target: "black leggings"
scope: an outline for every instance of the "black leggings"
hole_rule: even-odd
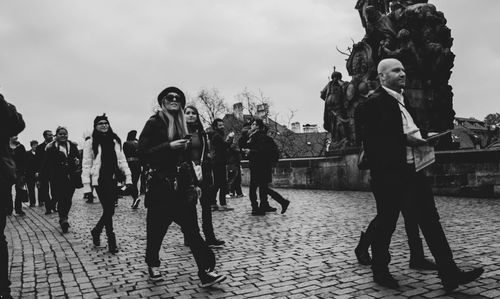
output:
[[[115,201],[117,200],[116,181],[114,180],[99,180],[99,185],[95,187],[98,197],[103,209],[103,213],[100,219],[96,225],[94,230],[100,233],[105,226],[107,236],[114,236],[113,223],[112,217],[113,217],[115,209]]]

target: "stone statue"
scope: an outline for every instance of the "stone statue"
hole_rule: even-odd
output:
[[[352,123],[351,116],[352,107],[356,107],[372,90],[378,87],[377,76],[375,67],[382,58],[396,58],[403,62],[406,70],[407,79],[405,93],[409,100],[411,106],[415,109],[422,131],[427,132],[433,131],[438,132],[453,128],[454,112],[452,106],[453,93],[449,81],[455,57],[451,50],[453,40],[450,29],[446,25],[446,20],[442,12],[438,11],[434,5],[425,0],[358,0],[356,6],[366,33],[362,41],[354,44],[347,60],[347,69],[352,78],[348,85],[346,93],[346,116]]]
[[[346,100],[345,96],[346,82],[342,81],[342,73],[335,71],[332,74],[331,79],[321,92],[320,97],[325,101],[324,110],[324,119],[323,128],[332,134],[332,143],[335,142],[339,143],[348,137],[348,123],[346,107]]]

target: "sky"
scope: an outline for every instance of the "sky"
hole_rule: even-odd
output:
[[[167,86],[178,86],[192,99],[203,88],[216,88],[230,106],[236,102],[236,95],[246,89],[256,94],[261,93],[270,100],[278,120],[287,123],[290,111],[294,111],[294,122],[322,125],[323,102],[319,95],[335,65],[348,80],[344,56],[335,49],[346,49],[365,35],[353,0],[149,0],[1,0],[0,5],[0,91],[23,115],[27,124],[27,129],[18,136],[26,146],[33,139],[42,140],[42,131],[62,125],[68,127],[70,139],[81,142],[85,133],[91,132],[94,117],[107,112],[112,128],[124,139],[129,130],[141,130],[152,111],[157,95]],[[500,42],[494,33],[500,26],[500,0],[430,0],[446,17],[454,39],[455,65],[450,83],[454,92],[454,107],[457,116],[483,118],[490,113],[500,112],[500,101],[496,98],[500,68]]]

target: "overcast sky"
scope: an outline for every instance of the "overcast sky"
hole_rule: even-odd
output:
[[[123,139],[131,128],[140,131],[150,114],[157,95],[165,86],[176,85],[193,98],[201,88],[217,88],[230,106],[235,102],[235,96],[245,88],[256,93],[262,91],[273,103],[272,109],[284,120],[290,110],[296,110],[295,121],[322,125],[323,102],[318,93],[325,85],[334,65],[347,76],[344,57],[334,47],[344,49],[365,35],[353,0],[150,0],[1,0],[0,5],[0,91],[24,116],[28,127],[19,137],[26,146],[30,139],[42,140],[41,131],[63,125],[68,127],[71,139],[80,142],[85,131],[91,131],[93,118],[98,114],[107,113],[113,128]],[[500,28],[500,0],[431,0],[445,15],[455,40],[452,50],[456,56],[451,82],[455,94],[454,106],[457,116],[482,118],[489,113],[500,112],[500,103],[497,92],[500,69],[500,43],[495,32]]]

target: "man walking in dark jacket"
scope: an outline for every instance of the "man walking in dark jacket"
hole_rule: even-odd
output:
[[[46,151],[45,151],[47,144],[53,141],[53,134],[51,130],[46,130],[43,132],[44,142],[37,146],[36,151],[37,178],[39,183],[38,188],[38,196],[39,204],[41,205],[45,204],[46,208],[46,214],[50,214],[54,208],[51,204],[51,199],[49,193],[49,183],[47,179],[40,176],[41,167],[46,155]]]
[[[232,138],[234,137],[234,132],[232,132],[224,139],[224,123],[222,119],[215,119],[212,124],[213,134],[212,134],[210,143],[213,157],[212,158],[213,167],[214,185],[212,199],[214,210],[228,211],[233,209],[227,207],[226,197],[227,191],[227,176],[226,167],[228,150],[232,142]],[[220,207],[217,206],[216,197],[219,191],[219,199]]]
[[[7,243],[5,235],[7,200],[11,197],[10,193],[13,185],[16,180],[16,167],[9,147],[10,137],[15,136],[21,132],[25,126],[22,116],[17,112],[15,107],[4,100],[4,98],[0,93],[0,182],[0,299],[8,299],[12,298],[10,294],[9,268],[8,264],[9,260]]]
[[[366,113],[364,118],[365,130],[363,143],[368,159],[377,208],[377,225],[375,229],[375,238],[372,244],[373,259],[372,264],[373,278],[376,283],[389,288],[397,288],[399,285],[389,272],[390,255],[389,250],[392,235],[395,229],[399,215],[404,207],[413,212],[436,262],[439,276],[445,289],[449,291],[478,278],[483,272],[483,268],[478,268],[468,271],[463,271],[458,268],[440,222],[430,184],[422,172],[417,172],[415,167],[414,148],[428,144],[422,136],[412,114],[412,110],[402,94],[406,79],[405,70],[401,62],[395,59],[384,59],[379,63],[377,71],[379,75],[381,86],[371,95],[366,104]]]
[[[37,171],[36,158],[36,149],[39,143],[35,140],[31,140],[30,145],[31,149],[26,152],[26,183],[29,197],[30,207],[34,207],[36,204],[36,197],[35,193],[36,185],[36,175]]]

